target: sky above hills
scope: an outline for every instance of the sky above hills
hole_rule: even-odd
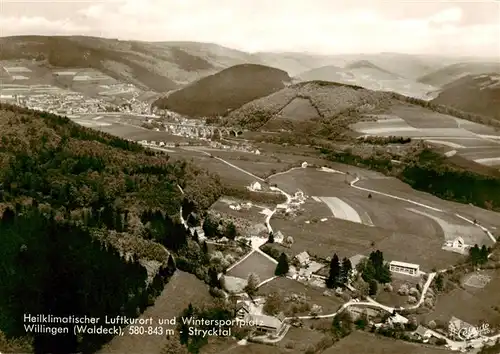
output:
[[[423,54],[463,55],[500,57],[500,0],[445,1],[365,0],[149,0],[102,0],[98,1],[60,0],[0,0],[0,36],[30,34],[53,35],[84,35],[150,41],[190,41],[211,42],[246,51],[306,51],[323,54],[390,52]]]

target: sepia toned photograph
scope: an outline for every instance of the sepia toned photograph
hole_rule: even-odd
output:
[[[499,0],[329,0],[0,0],[0,354],[445,354],[449,353],[500,354],[500,5]]]

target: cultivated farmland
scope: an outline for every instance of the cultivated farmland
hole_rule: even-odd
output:
[[[386,110],[385,114],[368,115],[374,121],[352,123],[351,128],[361,134],[380,136],[402,136],[425,140],[434,145],[449,147],[457,150],[458,154],[471,161],[490,166],[500,165],[500,133],[495,129],[486,125],[468,121],[444,114],[434,112],[419,106],[403,104],[393,106]]]

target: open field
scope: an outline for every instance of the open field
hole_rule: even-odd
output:
[[[326,204],[321,201],[317,201],[312,198],[308,198],[305,202],[301,207],[300,211],[296,212],[296,213],[293,217],[297,222],[299,224],[303,224],[307,221],[313,223],[318,221],[324,218],[332,218],[332,213]],[[274,221],[279,219],[281,216],[277,212],[271,219],[271,225],[274,225]]]
[[[480,299],[471,294],[467,291],[458,288],[444,295],[439,296],[435,306],[435,310],[428,314],[422,315],[419,317],[424,323],[433,320],[438,320],[446,323],[454,316],[475,326],[479,326],[483,322],[488,323],[492,327],[500,325],[500,313],[492,309],[489,305],[491,300],[485,303]]]
[[[473,325],[478,325],[483,321],[489,324],[491,327],[500,326],[500,269],[494,270],[486,270],[481,273],[490,277],[490,281],[485,284],[483,282],[484,287],[480,287],[467,285],[467,281],[470,281],[471,275],[475,275],[474,273],[466,275],[462,280],[463,288],[457,288],[445,294],[438,295],[435,310],[427,315],[422,315],[422,319],[428,321],[434,319],[438,319],[442,321],[448,321],[452,315]]]
[[[199,166],[205,168],[210,171],[219,174],[221,178],[221,180],[230,185],[239,186],[248,186],[257,180],[253,177],[243,172],[232,167],[221,161],[211,157],[204,155],[199,154],[199,155],[193,157],[193,161]],[[181,151],[179,156],[183,156]]]
[[[443,231],[445,240],[452,241],[458,237],[462,237],[465,243],[469,245],[479,244],[477,245],[490,244],[491,241],[484,231],[479,228],[449,214],[438,213],[433,211],[426,211],[413,208],[408,208],[407,210],[430,218],[436,222],[440,226]]]
[[[280,160],[267,155],[257,155],[252,153],[238,152],[210,149],[204,149],[213,155],[221,158],[262,178],[266,178],[270,174],[288,169],[291,165],[280,161]]]
[[[175,142],[185,142],[189,141],[189,139],[182,137],[169,134],[166,132],[155,131],[118,123],[111,123],[111,125],[103,127],[99,127],[98,129],[105,132],[109,133],[122,138],[129,139],[136,141],[146,140],[150,141],[154,141]]]
[[[323,295],[324,289],[306,285],[297,281],[283,277],[279,277],[265,284],[259,288],[259,295],[266,295],[273,292],[279,292],[285,297],[294,294],[300,295],[305,294],[307,301],[311,306],[315,304],[321,306],[324,314],[332,313],[338,310],[343,303],[342,299],[336,296],[327,296]],[[293,302],[283,304],[285,308],[285,315],[288,312],[293,304]],[[308,311],[297,313],[297,315],[309,315]]]
[[[227,272],[227,275],[244,279],[246,279],[250,273],[256,273],[259,277],[261,281],[268,279],[274,276],[274,274],[276,267],[276,263],[273,263],[270,259],[263,255],[259,252],[254,251],[254,252],[240,263],[233,268]]]
[[[195,306],[197,306],[209,303],[212,299],[208,291],[208,287],[200,280],[193,275],[177,270],[153,305],[147,309],[139,318],[146,318],[153,317],[153,323],[158,323],[157,318],[166,318],[170,319],[177,316],[191,303]],[[166,336],[146,336],[128,335],[126,329],[124,336],[116,336],[106,345],[98,353],[114,354],[137,353],[159,353],[167,341]]]
[[[372,251],[379,249],[384,252],[385,259],[403,261],[420,264],[423,271],[429,271],[435,267],[440,269],[456,263],[463,256],[441,250],[443,239],[424,233],[401,233],[379,227],[372,227],[339,219],[329,219],[324,222],[318,222],[307,224],[295,218],[291,220],[278,219],[271,218],[271,224],[274,229],[282,231],[285,236],[292,236],[294,241],[289,252],[295,255],[305,250],[312,255],[324,258],[331,256],[336,253],[341,257],[350,257],[356,254],[368,255]]]
[[[362,223],[361,217],[356,210],[347,203],[341,199],[336,197],[319,197],[330,209],[335,218],[341,219],[349,221],[358,223]]]
[[[212,205],[210,209],[214,211],[226,214],[236,218],[243,218],[251,222],[258,223],[263,223],[266,217],[267,216],[261,213],[264,209],[264,207],[257,206],[253,205],[250,209],[232,210],[229,206],[233,204],[238,204],[245,203],[245,201],[236,199],[237,198],[221,197],[217,202]]]
[[[321,343],[323,339],[326,339],[330,336],[327,334],[323,334],[322,332],[309,329],[305,327],[299,328],[291,327],[285,336],[281,341],[277,343],[278,347],[285,350],[289,350],[294,353],[306,353],[317,345]]]
[[[387,178],[385,179],[363,179],[356,183],[356,186],[362,187],[408,199],[440,209],[452,214],[457,213],[471,220],[476,219],[479,224],[484,226],[493,231],[500,228],[500,214],[498,213],[470,205],[444,200],[425,192],[414,190],[408,185],[394,178]],[[454,223],[460,223],[460,219],[453,217]],[[413,207],[415,206],[407,202],[406,207]],[[445,217],[442,213],[438,213],[439,217]],[[426,208],[425,212],[430,212]]]
[[[303,190],[308,195],[319,196],[324,201],[337,201],[336,197],[342,200],[342,205],[347,204],[352,214],[352,219],[358,221],[351,209],[355,212],[364,224],[377,226],[389,230],[412,234],[413,233],[426,234],[443,242],[443,232],[437,224],[425,216],[417,215],[405,209],[413,205],[388,197],[374,194],[371,199],[367,197],[369,193],[352,188],[345,182],[346,176],[342,174],[322,172],[309,168],[296,170],[286,174],[270,178],[270,183],[276,183],[288,193],[292,193],[299,189]],[[338,215],[342,214],[339,209]]]
[[[355,331],[335,344],[330,348],[320,353],[323,354],[359,354],[363,353],[378,354],[447,354],[449,351],[445,349],[397,340],[364,332]]]

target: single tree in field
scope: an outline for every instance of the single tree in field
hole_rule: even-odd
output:
[[[274,235],[272,231],[269,232],[268,243],[274,243]]]
[[[341,268],[339,259],[336,252],[332,258],[330,265],[330,270],[328,279],[326,281],[326,286],[329,288],[334,288],[338,286],[339,282]]]
[[[261,282],[259,276],[255,273],[250,273],[247,279],[247,284],[245,288],[245,290],[248,294],[248,295],[252,296],[256,294],[258,287],[258,286],[260,283]]]
[[[279,258],[278,263],[275,270],[275,275],[280,276],[286,275],[288,273],[289,269],[289,263],[287,255],[285,253],[281,253],[281,254]]]
[[[225,236],[230,240],[234,240],[236,238],[237,234],[237,230],[233,222],[229,222],[226,228]]]

